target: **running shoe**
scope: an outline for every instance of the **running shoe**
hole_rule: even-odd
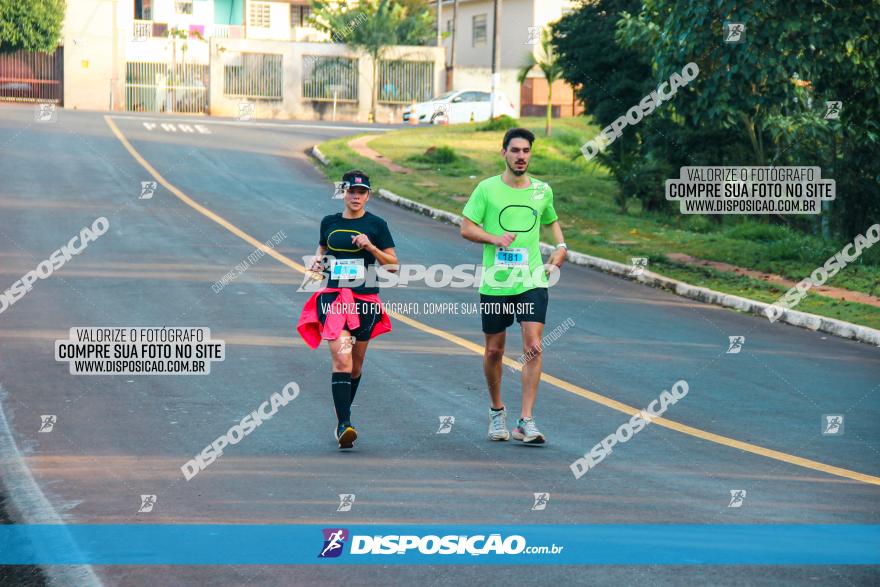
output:
[[[509,432],[507,428],[506,408],[502,408],[500,411],[490,410],[489,421],[488,439],[495,441],[506,441],[509,437]]]
[[[516,426],[513,431],[513,438],[528,444],[542,444],[546,441],[543,435],[538,429],[533,418],[520,418],[518,421]]]
[[[335,435],[340,449],[344,449],[353,448],[353,444],[357,437],[357,432],[350,423],[346,422],[344,423],[340,423],[336,430]]]

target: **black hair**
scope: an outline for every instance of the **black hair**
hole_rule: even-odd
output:
[[[511,140],[515,138],[522,138],[528,140],[530,147],[535,140],[535,135],[527,129],[523,128],[511,128],[505,134],[503,140],[503,147],[506,151]]]
[[[369,176],[362,171],[354,169],[345,173],[342,177],[342,181],[345,182],[351,183],[351,182],[355,176],[362,176],[369,183]]]

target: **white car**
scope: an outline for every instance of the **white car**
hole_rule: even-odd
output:
[[[446,121],[450,124],[488,121],[492,115],[491,110],[491,92],[468,90],[456,90],[444,94],[430,101],[422,102],[406,108],[403,113],[404,124],[409,122],[414,110],[419,122],[438,124]],[[507,115],[511,117],[516,117],[515,107],[502,92],[496,92],[495,116]]]

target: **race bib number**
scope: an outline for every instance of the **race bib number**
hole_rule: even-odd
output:
[[[495,265],[498,266],[505,267],[528,266],[528,250],[525,248],[516,248],[496,247],[495,260]]]
[[[331,278],[337,280],[348,280],[363,279],[365,274],[364,259],[334,259],[331,263]]]

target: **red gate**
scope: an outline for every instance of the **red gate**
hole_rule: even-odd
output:
[[[19,51],[8,53],[0,53],[0,101],[53,102],[63,105],[63,48],[59,47],[54,53]]]

